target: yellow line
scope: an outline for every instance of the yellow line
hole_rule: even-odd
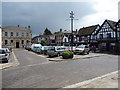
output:
[[[15,62],[14,61],[15,65],[11,65],[8,67],[2,68],[0,71],[13,67],[17,66],[21,63],[19,63],[17,58],[16,57],[14,53],[14,51],[12,51],[12,52]]]

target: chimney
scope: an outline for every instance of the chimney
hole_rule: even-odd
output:
[[[29,31],[31,27],[29,26],[31,25],[28,25],[28,29]]]
[[[77,34],[77,30],[76,28],[76,32]]]
[[[62,32],[62,29],[60,29],[60,32]]]

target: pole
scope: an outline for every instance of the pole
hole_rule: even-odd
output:
[[[72,10],[70,13],[70,19],[71,23],[70,21],[71,25],[70,24],[71,28],[71,35],[70,33],[71,43],[70,41],[71,50],[73,50],[73,46],[72,48],[73,44],[73,25],[74,27],[73,22],[74,20],[78,20],[79,19],[74,19],[74,12]]]
[[[74,13],[72,10],[70,13],[71,25],[71,49],[73,52],[73,25]]]

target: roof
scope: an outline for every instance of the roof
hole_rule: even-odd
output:
[[[115,26],[116,26],[120,23],[120,19],[119,19]]]
[[[100,25],[98,24],[96,25],[94,25],[86,27],[80,28],[78,32],[79,35],[84,36],[92,34],[92,32]]]
[[[117,22],[110,20],[104,20],[107,21],[113,30],[114,30],[114,28]]]
[[[22,27],[14,26],[4,26],[6,27],[2,27],[2,29],[13,30],[30,30],[26,27]]]
[[[71,33],[71,31],[69,30],[65,30],[61,33]]]

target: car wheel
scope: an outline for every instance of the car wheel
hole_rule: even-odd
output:
[[[54,56],[49,55],[49,58],[52,58]]]
[[[84,50],[82,54],[85,55],[85,51]]]
[[[58,53],[57,55],[59,58],[60,54],[60,53]]]
[[[89,52],[86,53],[89,54]]]

